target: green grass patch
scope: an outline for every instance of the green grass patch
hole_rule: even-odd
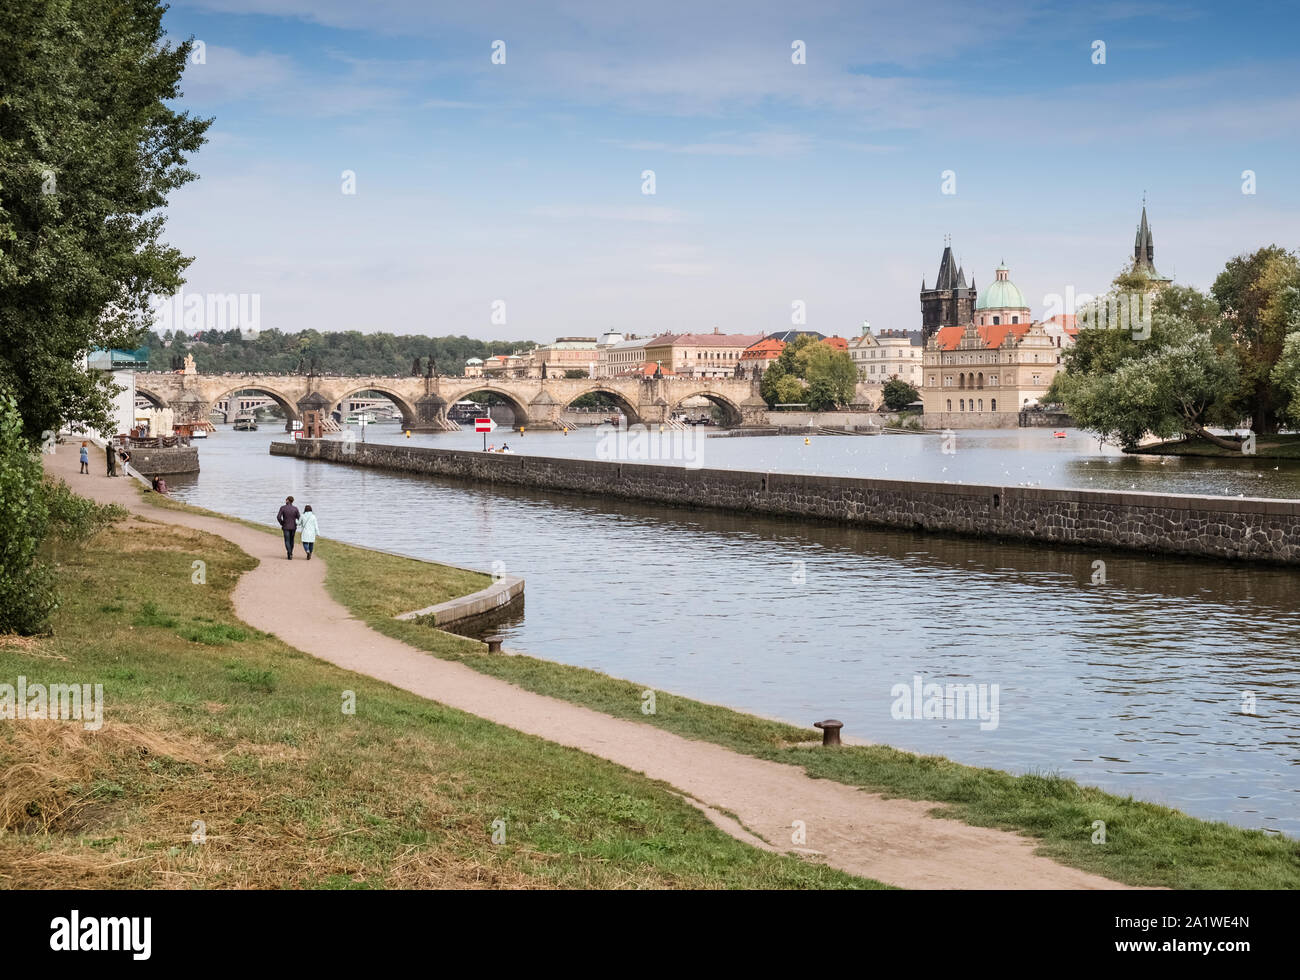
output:
[[[1227,449],[1199,437],[1175,440],[1145,446],[1125,451],[1137,455],[1163,455],[1205,458],[1258,459],[1300,459],[1300,434],[1277,434],[1257,437],[1254,455],[1244,457],[1240,449]]]
[[[915,755],[885,746],[847,746],[831,751],[799,745],[819,738],[818,732],[657,691],[655,715],[642,714],[644,686],[591,670],[525,656],[487,655],[483,644],[425,626],[391,618],[411,607],[408,594],[398,599],[391,591],[397,581],[424,582],[426,591],[438,591],[448,571],[441,566],[332,543],[326,585],[336,599],[377,630],[443,658],[455,660],[526,689],[766,759],[798,765],[814,777],[831,779],[885,795],[941,803],[934,813],[976,825],[1018,831],[1040,840],[1039,852],[1070,865],[1131,884],[1189,888],[1300,888],[1300,841],[1195,818],[1174,809],[1110,794],[1052,774],[1012,775],[998,770],[969,767],[941,757]],[[1095,820],[1106,825],[1106,844],[1093,844]]]
[[[600,759],[503,727],[311,658],[234,618],[230,590],[254,559],[213,535],[163,525],[110,528],[65,557],[57,573],[64,598],[51,636],[0,646],[0,677],[43,683],[103,683],[106,706],[104,728],[91,732],[78,723],[10,722],[0,728],[0,887],[194,888],[199,887],[329,888],[458,887],[671,888],[877,888],[881,885],[811,862],[758,850],[727,836],[667,787]],[[191,562],[197,555],[207,563],[207,584],[191,583]],[[468,580],[451,576],[445,588],[463,588]],[[421,591],[422,603],[437,601],[435,592]]]

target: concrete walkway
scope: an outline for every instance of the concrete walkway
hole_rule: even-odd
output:
[[[523,732],[590,753],[671,785],[727,833],[758,847],[815,856],[842,871],[909,888],[1121,888],[1125,886],[1033,854],[1034,842],[1015,834],[927,816],[934,804],[884,798],[830,780],[809,778],[801,768],[755,758],[527,691],[457,663],[444,661],[370,629],[329,596],[324,587],[325,561],[285,560],[281,539],[229,521],[158,508],[140,498],[135,480],[105,478],[103,450],[92,451],[91,475],[78,475],[77,444],[69,443],[44,458],[47,471],[66,480],[77,492],[101,502],[115,502],[148,519],[206,531],[227,539],[261,562],[236,585],[233,602],[240,619],[320,659]],[[806,827],[805,843],[791,844],[795,820]],[[282,499],[271,493],[266,501],[268,518],[272,518]],[[742,827],[724,813],[738,816]]]

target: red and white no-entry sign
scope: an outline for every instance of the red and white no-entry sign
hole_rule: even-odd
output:
[[[496,423],[489,417],[485,418],[475,418],[475,431],[485,433],[493,431],[496,427]]]

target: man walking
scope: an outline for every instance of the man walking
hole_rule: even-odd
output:
[[[300,515],[299,510],[293,505],[294,497],[288,496],[284,504],[277,513],[277,520],[283,531],[287,559],[292,560],[297,526]]]

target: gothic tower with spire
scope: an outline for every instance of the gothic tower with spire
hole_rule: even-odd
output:
[[[973,321],[977,292],[973,281],[968,285],[962,268],[958,267],[951,248],[950,241],[946,241],[936,281],[933,288],[927,289],[923,278],[920,295],[922,318],[923,341],[927,341],[940,327],[965,325]]]
[[[1153,238],[1148,222],[1147,214],[1144,199],[1140,222],[1135,236],[1134,253],[1134,270],[1145,274],[1148,279],[1157,282],[1170,282],[1168,278],[1160,275],[1154,265],[1154,251]]]

